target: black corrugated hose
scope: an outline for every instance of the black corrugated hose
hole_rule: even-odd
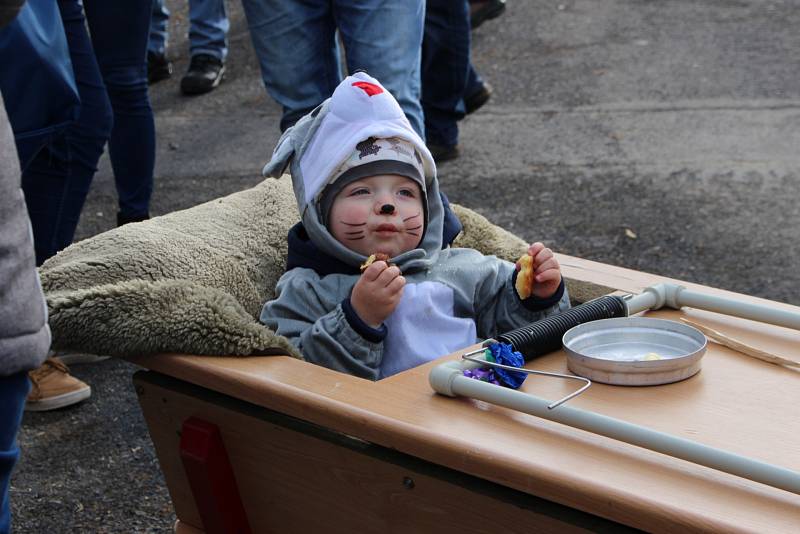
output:
[[[551,352],[561,348],[564,333],[571,328],[580,324],[595,320],[626,316],[626,308],[622,297],[606,295],[582,304],[561,313],[516,329],[498,336],[497,340],[501,342],[511,344],[513,348],[524,356],[526,361]]]

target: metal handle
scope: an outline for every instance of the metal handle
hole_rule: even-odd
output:
[[[587,388],[591,386],[591,380],[586,378],[577,376],[551,372],[532,370],[501,364],[494,362],[490,362],[482,358],[475,357],[474,355],[486,353],[487,348],[481,348],[462,354],[462,359],[474,362],[484,366],[488,366],[516,372],[522,372],[528,374],[534,374],[558,378],[576,380],[586,382],[582,387],[557,401],[547,405],[547,409],[552,409],[575,397],[584,392]]]

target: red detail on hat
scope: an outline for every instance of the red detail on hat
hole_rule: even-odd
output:
[[[368,82],[362,81],[359,81],[352,83],[352,86],[358,87],[362,89],[369,97],[374,96],[383,92],[383,89],[378,85]]]

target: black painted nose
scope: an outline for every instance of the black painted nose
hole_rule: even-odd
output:
[[[393,214],[395,210],[394,206],[390,204],[385,204],[381,206],[380,211],[381,214]]]

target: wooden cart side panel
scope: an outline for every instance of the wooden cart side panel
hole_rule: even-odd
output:
[[[179,520],[176,520],[174,527],[174,534],[204,534],[204,531]]]
[[[792,532],[800,517],[797,496],[722,473],[482,402],[441,397],[432,392],[427,379],[431,367],[459,355],[454,354],[375,383],[285,357],[219,358],[161,354],[131,358],[134,363],[243,401],[321,425],[415,457],[559,503],[647,530],[667,531]],[[788,409],[799,401],[798,372],[753,359],[712,343],[704,359],[703,371],[689,380],[653,389],[619,388],[598,384],[569,404],[792,469],[799,470],[796,410]],[[799,356],[800,332],[692,309],[654,311],[653,316],[676,319],[685,316],[758,347],[786,356]],[[654,283],[671,281],[660,277],[560,255],[565,274],[633,292]],[[553,380],[530,380],[524,389],[543,398],[557,399],[570,391],[573,385]],[[562,350],[536,360],[536,369],[567,372]],[[793,310],[797,307],[684,283],[702,291]]]
[[[425,469],[426,462],[412,459],[408,464],[397,461],[406,455],[390,451],[381,459],[382,448],[341,435],[341,443],[279,424],[234,408],[236,401],[220,402],[220,396],[153,373],[138,372],[133,379],[181,527],[203,528],[179,456],[179,431],[183,420],[196,414],[220,428],[251,525],[255,532],[305,533],[310,532],[435,532],[439,533],[496,532],[595,532],[599,530],[626,530],[624,526],[490,483],[478,481],[480,491],[475,491],[477,479],[463,474],[464,485],[437,475],[449,470],[439,468]]]

